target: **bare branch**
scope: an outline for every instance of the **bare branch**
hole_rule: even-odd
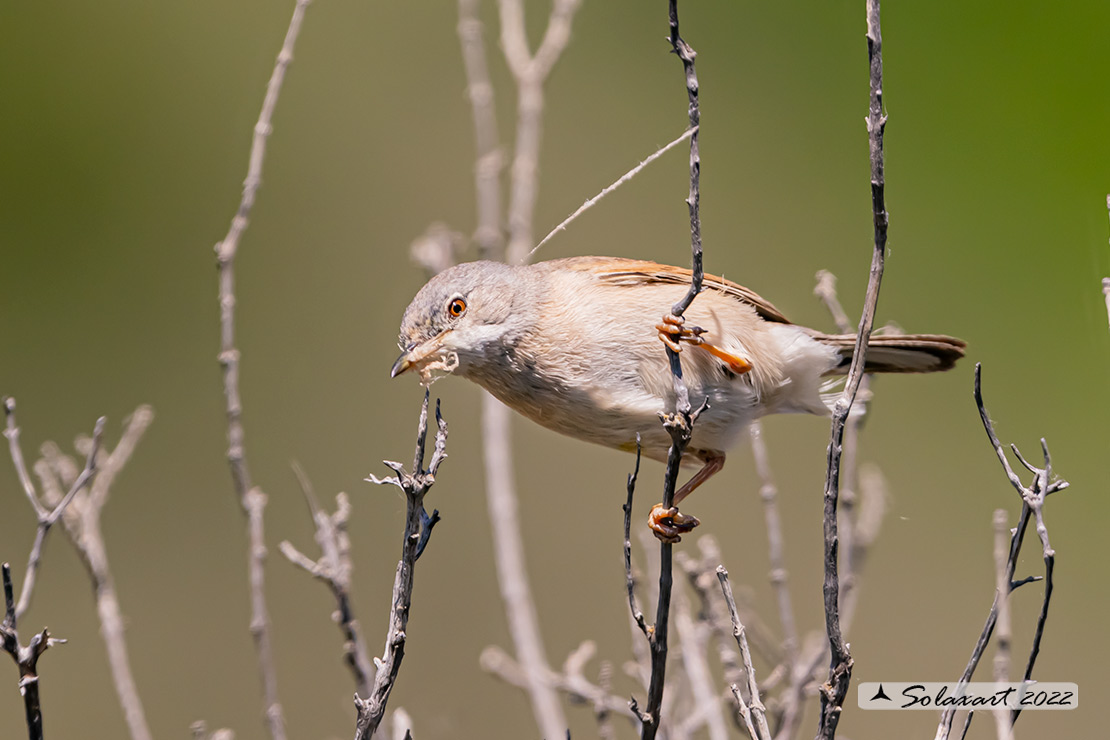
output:
[[[632,179],[653,162],[664,154],[695,134],[697,129],[687,129],[682,135],[660,148],[643,160],[613,183],[602,190],[596,195],[586,200],[582,205],[550,231],[528,254],[526,258],[531,258],[538,250],[558,233],[565,230],[567,226],[605,197]]]
[[[837,328],[840,332],[846,334],[852,332],[852,323],[839,301],[836,289],[836,276],[828,270],[819,270],[816,274],[816,282],[814,293],[824,304],[832,317]]]
[[[698,143],[700,116],[698,101],[698,84],[695,66],[695,52],[680,36],[677,0],[668,0],[669,43],[683,65],[689,106],[690,152],[690,182],[687,202],[690,220],[692,265],[691,285],[686,295],[671,307],[671,314],[680,320],[702,288],[703,277],[700,211],[700,161]],[[646,709],[641,712],[635,708],[642,721],[641,740],[653,740],[660,729],[667,663],[669,615],[673,580],[673,541],[662,541],[660,547],[659,585],[655,624],[650,629],[649,643],[651,659],[651,671]],[[708,406],[707,398],[697,410],[692,410],[688,389],[683,380],[680,355],[669,343],[665,345],[675,393],[675,411],[661,414],[663,425],[671,439],[664,480],[662,509],[673,509],[677,478],[683,456],[692,436],[693,427],[698,417]]]
[[[249,547],[248,565],[251,599],[250,630],[255,642],[267,726],[273,740],[285,740],[286,736],[283,713],[278,694],[269,619],[264,592],[264,566],[266,553],[263,516],[267,498],[261,489],[252,485],[245,454],[239,381],[240,352],[235,345],[234,316],[236,301],[234,286],[234,261],[242,233],[246,230],[261,178],[267,140],[272,130],[272,120],[286,71],[292,61],[294,48],[310,0],[296,0],[295,8],[268,84],[259,118],[255,125],[247,173],[239,206],[225,238],[215,246],[219,276],[219,296],[221,323],[221,348],[218,358],[223,370],[228,426],[228,459],[237,496],[247,520]]]
[[[483,259],[501,259],[504,242],[501,226],[500,174],[503,164],[503,155],[500,148],[494,100],[494,89],[491,83],[484,45],[482,25],[478,15],[479,0],[459,0],[459,22],[457,27],[468,84],[468,91],[474,125],[476,158],[475,169],[475,188],[478,218],[474,237]]]
[[[763,504],[771,569],[769,579],[775,592],[783,638],[784,663],[789,674],[793,673],[798,644],[797,631],[788,583],[788,574],[785,563],[783,534],[777,503],[778,490],[773,478],[763,437],[761,423],[757,421],[750,426],[749,431],[756,471],[761,481],[760,496]]]
[[[624,542],[623,549],[627,592],[631,616],[633,620],[645,637],[650,640],[650,633],[645,621],[644,615],[637,602],[635,594],[635,588],[636,584],[632,568],[630,535],[632,506],[635,488],[640,466],[641,456],[640,435],[637,434],[636,464],[633,472],[628,475],[627,486],[627,501],[622,508],[624,512]]]
[[[34,468],[43,484],[44,500],[62,511],[61,520],[89,576],[94,591],[98,616],[114,685],[132,740],[150,740],[151,734],[143,706],[131,668],[125,635],[125,622],[115,587],[101,525],[103,509],[107,502],[111,485],[128,460],[153,419],[153,410],[148,406],[140,406],[125,421],[125,428],[117,445],[109,452],[99,449],[99,434],[90,439],[78,438],[76,445],[78,451],[97,460],[97,474],[86,494],[78,493],[69,507],[59,507],[64,500],[61,493],[62,485],[76,486],[81,475],[75,475],[76,465],[52,445],[44,445],[44,457]]]
[[[884,267],[888,220],[884,194],[885,184],[883,154],[883,137],[886,121],[883,106],[880,0],[867,0],[867,37],[870,67],[870,98],[867,125],[870,145],[872,208],[874,236],[874,247],[866,297],[857,334],[852,360],[844,390],[833,408],[824,497],[824,555],[825,573],[823,585],[826,625],[831,657],[828,679],[821,692],[821,707],[818,736],[830,740],[834,737],[850,682],[852,659],[843,635],[840,619],[840,584],[838,566],[839,541],[837,508],[839,495],[841,460],[845,426],[862,380],[868,344],[872,329]]]
[[[9,397],[4,400],[7,423],[5,434],[9,439],[12,458],[18,474],[38,519],[35,537],[29,557],[18,603],[15,607],[15,618],[23,617],[29,607],[33,593],[45,539],[50,529],[67,508],[74,498],[97,475],[98,457],[105,419],[101,416],[95,424],[93,437],[84,468],[73,482],[68,492],[58,501],[51,504],[52,508],[45,507],[36,492],[28,474],[18,442],[19,432],[15,418],[15,400]]]
[[[404,656],[407,637],[407,625],[410,614],[415,567],[438,516],[437,510],[430,517],[423,506],[424,498],[434,483],[438,467],[446,457],[445,451],[448,427],[441,415],[438,400],[436,407],[437,428],[433,455],[427,469],[423,468],[430,393],[426,390],[419,420],[413,468],[409,474],[397,463],[384,463],[398,473],[396,478],[378,479],[371,475],[367,480],[374,483],[395,485],[405,493],[407,509],[401,559],[398,563],[393,590],[389,622],[383,658],[374,660],[377,668],[371,692],[365,700],[356,693],[354,699],[357,712],[355,740],[370,740],[381,723]]]
[[[3,398],[6,420],[6,427],[3,435],[8,439],[10,454],[18,476],[27,497],[39,519],[46,515],[47,511],[38,498],[28,472],[19,442],[20,431],[16,423],[15,416],[16,404],[14,398],[10,397]]]
[[[1009,480],[1021,496],[1022,506],[1017,525],[1012,531],[1004,576],[1010,591],[1035,579],[1030,578],[1014,581],[1014,574],[1029,521],[1034,519],[1041,543],[1045,568],[1043,600],[1023,679],[1029,682],[1038,655],[1048,613],[1053,587],[1055,552],[1050,545],[1043,517],[1043,505],[1049,494],[1067,487],[1067,481],[1052,481],[1051,459],[1046,442],[1041,439],[1044,468],[1034,468],[1034,477],[1030,486],[1025,486],[1013,471],[1003,451],[984,403],[981,390],[981,365],[977,363],[975,373],[974,396],[984,428]],[[985,624],[973,649],[971,657],[960,679],[960,684],[970,681],[999,620],[1003,593],[997,590]],[[948,740],[955,714],[953,709],[943,711],[936,735],[936,740]],[[1013,710],[1010,719],[1010,730],[1020,715],[1020,710]]]
[[[1012,634],[1010,612],[1010,580],[1007,573],[1008,535],[1008,524],[1006,511],[998,508],[994,513],[994,551],[996,582],[996,596],[998,605],[997,642],[994,663],[994,681],[1004,683],[1009,681],[1010,654]],[[1012,736],[1012,725],[1010,713],[1006,708],[993,710],[999,740],[1009,740]]]
[[[0,647],[11,655],[18,668],[20,676],[19,689],[24,701],[25,715],[30,740],[43,740],[43,726],[37,669],[37,661],[43,652],[54,645],[64,643],[65,640],[51,638],[46,628],[33,636],[27,646],[21,645],[18,634],[11,571],[8,563],[2,563],[2,577],[5,605],[5,617],[0,623]]]
[[[511,174],[508,219],[510,236],[505,259],[511,264],[523,264],[532,245],[533,216],[538,190],[538,162],[542,131],[542,115],[544,104],[543,85],[569,40],[571,25],[581,0],[554,0],[544,36],[534,56],[530,52],[525,28],[523,0],[499,0],[502,48],[507,62],[517,84],[518,94],[516,138]]]
[[[501,159],[490,83],[475,0],[459,0],[459,31],[475,126],[476,155],[475,180],[479,221],[474,235],[484,258],[521,262],[531,244],[533,212],[538,188],[538,160],[542,125],[543,85],[548,73],[565,46],[578,0],[555,0],[545,36],[535,57],[530,55],[525,31],[522,0],[499,0],[502,47],[518,87],[518,115],[509,212],[510,245],[503,255],[499,179]],[[500,590],[516,653],[528,679],[528,691],[539,728],[545,737],[562,737],[567,725],[557,693],[542,679],[550,671],[540,635],[538,618],[529,587],[512,468],[509,409],[485,392],[482,403],[483,446],[487,496]]]
[[[336,609],[332,616],[344,636],[343,657],[354,677],[356,690],[360,695],[369,695],[374,669],[369,657],[360,626],[353,612],[350,593],[352,566],[348,528],[351,508],[345,492],[336,495],[336,510],[333,515],[321,510],[315,501],[309,482],[300,467],[295,465],[294,469],[301,484],[302,491],[312,513],[316,529],[315,538],[321,550],[321,557],[315,561],[303,554],[287,541],[280,542],[280,550],[290,562],[303,569],[328,587],[336,601]]]
[[[600,725],[604,725],[611,714],[620,715],[636,722],[636,714],[629,708],[627,700],[612,694],[600,680],[598,684],[591,683],[584,675],[584,667],[596,653],[596,645],[590,641],[586,641],[569,654],[561,673],[550,669],[544,677],[545,683],[566,695],[571,702],[590,704]],[[490,646],[483,650],[479,661],[483,670],[522,690],[529,691],[528,679],[522,666],[500,647]]]
[[[675,626],[680,646],[679,655],[685,674],[685,687],[691,699],[691,708],[683,712],[684,716],[681,721],[682,729],[671,733],[673,736],[685,730],[691,734],[704,724],[708,731],[709,740],[727,740],[728,728],[722,709],[722,702],[710,669],[708,657],[708,646],[714,630],[707,619],[695,619],[690,604],[690,598],[684,590],[680,588],[675,592]]]
[[[746,711],[745,707],[750,707],[750,712],[755,718],[758,732],[752,736],[758,740],[771,740],[771,734],[766,721],[766,711],[761,701],[753,665],[744,627],[739,618],[727,571],[722,564],[716,571],[732,622],[734,635],[743,660],[748,683],[749,701],[746,705],[742,700],[738,686],[732,688],[740,703],[742,712]]]

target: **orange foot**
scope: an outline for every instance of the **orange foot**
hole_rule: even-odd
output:
[[[753,367],[747,360],[735,354],[726,351],[704,340],[702,335],[706,333],[705,329],[696,326],[685,328],[685,318],[669,314],[664,316],[661,323],[656,325],[659,338],[668,348],[677,353],[681,352],[681,342],[685,341],[695,346],[700,346],[714,356],[726,363],[733,372],[739,375],[750,371]]]
[[[681,541],[680,535],[691,531],[701,523],[695,516],[681,514],[676,507],[664,508],[662,504],[657,504],[652,507],[648,519],[648,525],[655,535],[661,542],[673,544]]]

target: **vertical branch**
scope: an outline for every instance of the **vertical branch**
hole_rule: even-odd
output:
[[[533,239],[533,215],[538,192],[538,163],[542,133],[542,118],[544,103],[543,85],[569,40],[571,25],[581,0],[554,0],[544,36],[534,55],[529,51],[524,19],[523,0],[499,0],[502,46],[506,60],[517,84],[518,94],[516,138],[511,174],[508,218],[509,234],[506,261],[511,264],[521,264],[526,261]]]
[[[1006,511],[998,508],[994,513],[994,553],[996,580],[996,597],[998,605],[997,636],[996,654],[994,661],[994,681],[1002,683],[1009,682],[1010,655],[1012,634],[1010,612],[1010,588],[1007,573],[1007,544],[1008,525]],[[1011,737],[1012,725],[1009,711],[1004,708],[993,710],[999,740],[1007,740]]]
[[[867,0],[867,37],[870,67],[870,100],[867,126],[869,137],[874,246],[866,297],[860,321],[851,365],[845,387],[833,409],[824,496],[824,577],[823,588],[826,628],[831,657],[828,680],[821,688],[821,709],[818,735],[829,740],[835,736],[842,706],[849,688],[852,659],[841,629],[839,609],[838,532],[837,511],[843,437],[845,425],[862,379],[867,347],[873,325],[884,266],[888,219],[885,204],[884,188],[883,137],[886,120],[882,103],[882,72],[880,0]]]
[[[775,592],[783,638],[784,664],[789,675],[793,674],[798,644],[797,630],[788,583],[788,574],[785,563],[783,536],[777,502],[778,490],[773,478],[762,433],[761,423],[757,421],[750,426],[749,431],[756,471],[761,481],[760,496],[763,502],[771,568],[769,579]]]
[[[16,664],[20,673],[19,689],[24,701],[25,715],[29,740],[43,740],[43,724],[37,672],[37,660],[47,648],[66,641],[51,638],[46,628],[34,635],[27,646],[21,645],[18,635],[14,596],[9,563],[2,563],[2,576],[5,606],[5,615],[0,624],[0,648],[9,653]]]
[[[501,224],[500,172],[503,165],[494,102],[494,89],[490,80],[484,45],[482,24],[478,16],[479,0],[459,0],[459,19],[457,30],[460,41],[474,126],[476,160],[474,171],[478,218],[474,238],[483,259],[501,259],[504,243]]]
[[[682,60],[688,99],[689,127],[692,131],[690,139],[690,183],[687,201],[691,233],[692,272],[691,285],[686,295],[671,308],[671,315],[680,320],[702,288],[703,276],[700,212],[700,158],[698,144],[700,121],[698,98],[698,84],[695,66],[696,53],[680,36],[677,0],[668,0],[669,39],[673,52]],[[660,567],[658,597],[655,623],[650,636],[651,672],[646,709],[641,716],[642,725],[641,740],[652,740],[660,728],[666,669],[670,604],[673,582],[673,542],[661,542],[660,547]],[[679,354],[668,345],[666,351],[671,371],[676,399],[674,412],[662,414],[662,422],[671,439],[665,474],[662,507],[669,510],[673,507],[678,473],[684,453],[692,435],[693,426],[701,412],[708,408],[708,399],[692,412],[688,390],[684,382]]]
[[[555,0],[543,40],[534,56],[529,52],[521,0],[499,0],[502,48],[518,88],[518,113],[515,154],[512,168],[509,211],[510,243],[504,255],[502,249],[499,178],[501,164],[493,101],[476,0],[460,0],[458,26],[475,126],[476,157],[475,178],[478,218],[475,236],[483,257],[523,263],[532,240],[532,220],[537,188],[543,102],[543,84],[569,39],[570,25],[580,0]],[[543,679],[551,671],[543,647],[536,610],[528,582],[512,467],[509,409],[485,392],[482,401],[483,447],[487,494],[499,584],[517,657],[523,670],[538,726],[545,737],[561,737],[568,727],[556,691]]]
[[[482,416],[483,450],[486,478],[487,497],[500,590],[516,655],[524,672],[535,718],[544,737],[561,737],[566,733],[567,725],[557,693],[543,678],[551,670],[544,651],[537,612],[528,580],[511,459],[510,415],[508,408],[488,393],[483,393]]]
[[[438,518],[438,510],[429,517],[422,502],[434,482],[439,466],[446,457],[447,425],[440,413],[438,400],[436,408],[437,427],[432,458],[427,469],[423,469],[430,394],[426,391],[419,420],[413,468],[411,473],[406,473],[400,462],[384,461],[397,475],[381,479],[371,475],[365,480],[380,485],[387,484],[396,486],[405,493],[407,508],[401,559],[398,563],[393,590],[388,630],[383,658],[374,660],[378,668],[370,695],[364,699],[355,693],[357,715],[355,740],[370,740],[380,724],[403,660],[407,638],[407,624],[410,615],[415,566]]]
[[[228,426],[228,460],[241,508],[246,516],[249,542],[248,566],[251,598],[251,614],[250,629],[256,646],[266,720],[272,740],[285,740],[284,716],[278,695],[270,629],[264,590],[264,566],[266,555],[263,514],[267,498],[261,489],[252,485],[245,455],[239,380],[239,350],[235,347],[234,328],[234,311],[236,303],[234,288],[234,262],[240,238],[248,225],[250,213],[260,184],[267,140],[272,130],[271,122],[286,71],[293,58],[294,47],[309,0],[296,0],[295,8],[266,90],[262,108],[254,131],[247,176],[244,182],[241,200],[226,237],[215,246],[219,275],[219,297],[221,320],[221,350],[218,358],[223,368]]]

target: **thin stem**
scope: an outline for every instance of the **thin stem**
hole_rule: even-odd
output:
[[[845,426],[861,382],[883,274],[887,236],[888,215],[885,206],[885,183],[883,153],[883,138],[886,120],[883,107],[880,0],[867,0],[867,37],[870,67],[870,99],[867,126],[869,137],[874,245],[866,296],[846,385],[833,409],[824,496],[824,573],[823,589],[826,629],[831,657],[828,680],[821,690],[821,707],[818,736],[830,740],[834,737],[849,686],[853,661],[843,635],[840,620],[840,585],[838,565],[838,506],[842,449]]]
[[[236,303],[234,288],[234,261],[242,233],[246,230],[261,178],[267,140],[272,130],[272,120],[286,71],[292,61],[294,48],[310,0],[296,0],[295,8],[268,84],[260,114],[255,126],[247,173],[239,206],[226,236],[215,248],[219,273],[219,297],[221,320],[221,350],[218,357],[223,369],[228,427],[228,459],[236,492],[242,509],[247,518],[248,544],[248,572],[251,596],[250,630],[255,642],[267,726],[273,740],[286,740],[283,711],[279,700],[269,618],[266,606],[264,568],[266,553],[263,516],[267,498],[260,488],[252,486],[245,454],[239,379],[240,354],[235,344],[234,310]]]
[[[771,735],[766,719],[766,711],[761,701],[757,682],[744,627],[739,618],[727,570],[722,566],[718,566],[716,571],[729,612],[732,623],[734,635],[744,663],[748,686],[750,711],[754,715],[758,731],[756,740],[771,740]],[[739,699],[740,693],[737,689],[736,693]]]
[[[642,161],[596,195],[588,199],[577,209],[555,227],[528,253],[527,257],[531,258],[535,253],[558,233],[565,230],[567,226],[605,197],[632,179],[658,158],[695,134],[697,129],[688,129],[677,138],[657,150]]]

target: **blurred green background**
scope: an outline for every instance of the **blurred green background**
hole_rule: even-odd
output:
[[[852,641],[856,680],[954,680],[963,668],[992,598],[991,511],[1020,508],[983,435],[971,397],[973,363],[983,362],[985,395],[1001,436],[1034,456],[1044,435],[1070,488],[1046,513],[1057,558],[1057,588],[1036,677],[1082,685],[1079,711],[1025,713],[1018,735],[1095,736],[1110,649],[1105,629],[1110,340],[1099,280],[1109,272],[1105,196],[1110,187],[1109,6],[1103,2],[974,4],[944,1],[883,6],[890,250],[879,315],[912,331],[947,332],[969,341],[969,358],[946,376],[883,378],[860,456],[881,463],[892,493],[886,521],[866,574]],[[136,674],[155,735],[180,738],[198,717],[248,738],[264,737],[248,621],[243,524],[227,472],[213,251],[238,203],[254,123],[293,2],[126,2],[7,3],[0,12],[0,389],[17,398],[27,455],[49,438],[66,447],[104,413],[113,445],[123,418],[142,402],[154,405],[156,421],[114,489],[104,522]],[[262,188],[237,261],[247,451],[255,479],[267,492],[268,579],[281,693],[292,738],[352,736],[352,688],[326,590],[276,554],[281,538],[314,553],[310,522],[289,465],[298,459],[322,495],[345,489],[354,501],[355,606],[374,652],[381,651],[405,505],[397,494],[362,482],[386,458],[408,460],[421,391],[411,378],[388,381],[400,314],[424,278],[408,258],[408,244],[435,220],[468,234],[475,225],[472,128],[451,3],[321,0],[310,7],[274,123]],[[849,313],[858,315],[872,247],[866,133],[867,69],[863,2],[759,3],[684,2],[682,32],[697,51],[702,93],[702,207],[707,269],[750,285],[801,324],[831,326],[811,292],[816,269],[835,271]],[[414,715],[417,738],[537,738],[526,698],[478,669],[478,654],[489,643],[511,648],[496,584],[480,462],[477,387],[451,378],[435,386],[451,426],[450,457],[429,500],[444,516],[418,571],[407,656],[391,703]],[[537,236],[686,126],[681,64],[668,53],[664,2],[584,0],[568,49],[548,82]],[[515,418],[517,472],[530,573],[552,662],[589,637],[618,666],[631,656],[621,561],[621,506],[632,457],[574,442]],[[23,623],[70,639],[41,661],[45,725],[50,736],[124,737],[86,577],[61,531],[50,536],[36,601]],[[541,257],[609,254],[688,264],[686,154],[674,151],[544,247]],[[821,502],[827,423],[813,417],[774,418],[765,426],[781,491],[794,600],[804,629],[821,627]],[[734,582],[751,584],[772,625],[766,542],[749,450],[735,450],[728,468],[687,506],[721,542]],[[21,574],[35,525],[10,464],[0,462],[0,554]],[[934,714],[859,712],[852,690],[841,729],[851,737],[930,736]],[[498,49],[494,3],[483,3],[503,144],[511,144],[515,92]],[[24,734],[15,667],[0,659],[0,737]],[[1041,595],[1034,584],[1014,596],[1017,660],[1023,660]],[[662,465],[645,462],[636,521],[654,500]],[[576,738],[595,734],[589,709],[569,709]],[[1018,575],[1040,572],[1039,546],[1030,541]],[[534,44],[549,4],[527,3]],[[570,537],[560,525],[569,507],[586,510]],[[993,722],[982,719],[971,736],[993,737]]]

